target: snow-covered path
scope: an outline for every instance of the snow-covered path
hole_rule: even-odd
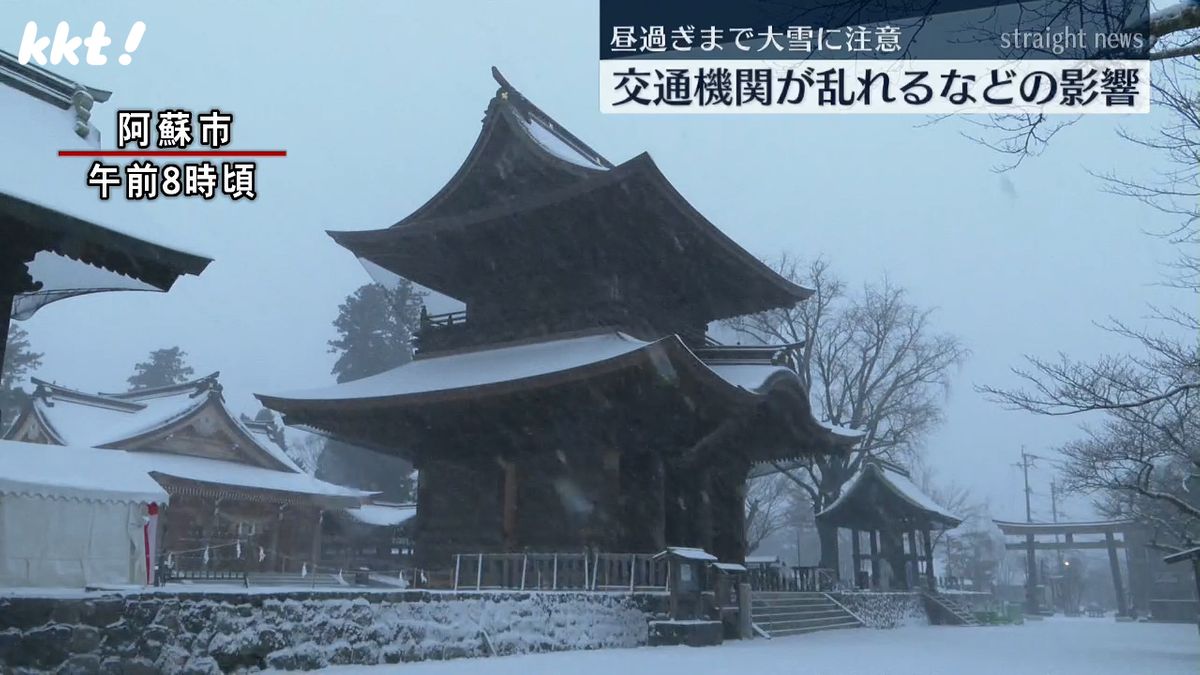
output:
[[[888,630],[842,630],[766,641],[730,642],[715,648],[668,647],[557,653],[367,667],[357,666],[333,668],[324,672],[340,675],[452,675],[482,673],[490,675],[535,675],[546,672],[567,675],[635,675],[643,673],[685,673],[689,675],[771,674],[840,675],[1195,675],[1200,672],[1200,636],[1195,625],[1131,623],[1117,623],[1110,619],[1063,619],[1059,618],[1013,626],[971,628],[922,626]]]

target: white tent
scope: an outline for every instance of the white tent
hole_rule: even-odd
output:
[[[143,463],[124,451],[0,441],[0,587],[45,586],[70,587],[141,584],[147,581],[147,560],[144,540],[149,504],[165,504],[169,497],[149,475]]]

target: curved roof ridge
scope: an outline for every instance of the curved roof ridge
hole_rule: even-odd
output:
[[[605,169],[612,169],[615,165],[587,144],[522,94],[501,74],[498,68],[491,66],[491,74],[500,87],[497,94],[503,101],[507,101],[513,109],[527,117],[532,116],[537,117],[556,136],[578,152]]]

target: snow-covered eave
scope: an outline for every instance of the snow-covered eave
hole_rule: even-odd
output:
[[[99,223],[33,197],[13,193],[6,188],[0,190],[0,213],[18,222],[36,225],[46,235],[43,239],[45,249],[75,261],[147,283],[164,292],[170,289],[180,275],[200,275],[212,260],[204,255],[169,246],[123,232],[115,227]],[[112,264],[113,259],[122,264]]]

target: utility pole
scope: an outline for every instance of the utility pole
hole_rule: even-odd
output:
[[[1035,552],[1035,535],[1029,532],[1026,536],[1027,568],[1026,573],[1026,612],[1030,614],[1039,614],[1039,604],[1036,591],[1037,585],[1037,564]],[[1021,448],[1021,465],[1023,471],[1025,496],[1026,515],[1027,523],[1032,523],[1031,494],[1028,471],[1032,461],[1038,457],[1026,452],[1025,447]]]
[[[1026,517],[1028,523],[1032,523],[1031,506],[1031,496],[1032,492],[1029,483],[1029,476],[1028,471],[1033,459],[1038,459],[1035,455],[1027,453],[1022,445],[1021,455],[1022,459],[1020,466],[1023,468]]]

